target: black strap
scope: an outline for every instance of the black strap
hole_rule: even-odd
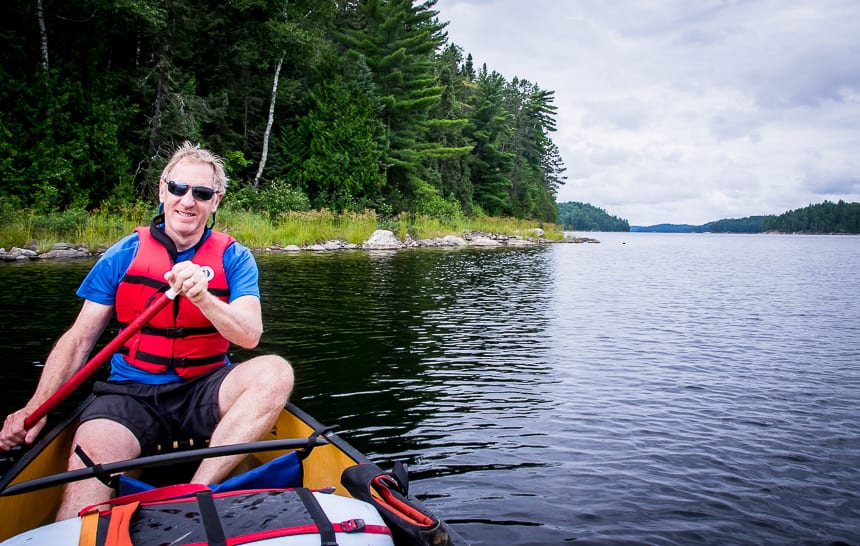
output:
[[[409,492],[409,485],[408,468],[406,464],[400,461],[396,461],[393,466],[392,472],[391,473],[396,479],[404,496],[408,496]]]
[[[224,362],[226,357],[226,353],[221,353],[214,355],[203,357],[167,357],[139,351],[135,355],[136,359],[144,362],[166,366],[171,369],[180,368],[209,365]],[[123,354],[128,354],[128,349],[124,348],[125,352],[122,350],[118,351]]]
[[[122,280],[125,282],[133,284],[138,284],[157,289],[157,292],[153,294],[147,302],[145,306],[148,306],[151,301],[160,293],[165,291],[170,287],[167,283],[156,279],[140,275],[133,275],[125,274]],[[208,288],[208,292],[217,297],[230,297],[230,292],[229,288]]]
[[[172,263],[176,263],[178,252],[174,241],[159,227],[165,223],[165,218],[164,214],[158,214],[152,221],[149,230],[153,238],[166,248]]]
[[[296,488],[296,492],[311,516],[319,531],[321,542],[321,546],[338,546],[334,529],[332,524],[322,507],[309,489],[305,488]]]
[[[142,334],[159,336],[171,339],[183,338],[193,336],[217,333],[218,331],[214,326],[204,327],[190,327],[168,328],[157,328],[149,326],[143,326],[140,330]]]
[[[115,488],[118,484],[118,480],[116,479],[103,469],[102,464],[96,464],[85,452],[81,447],[82,446],[76,444],[74,450],[75,454],[79,457],[86,467],[92,469],[93,475],[101,482],[108,487]]]
[[[201,491],[196,493],[197,502],[207,541],[209,546],[227,546],[225,534],[212,495],[212,491]]]
[[[297,452],[297,458],[301,461],[308,457],[316,445],[317,438],[321,437],[335,428],[334,426],[323,426],[316,429],[307,437],[307,445],[301,450]]]
[[[141,275],[137,275],[125,274],[122,280],[128,283],[145,285],[146,286],[157,289],[159,291],[155,295],[159,292],[166,291],[170,286],[164,281]]]

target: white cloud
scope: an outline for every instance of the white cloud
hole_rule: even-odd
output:
[[[609,2],[594,0],[438,0],[439,20],[448,22],[449,40],[473,55],[477,67],[484,63],[510,80],[514,75],[555,91],[559,131],[553,135],[567,166],[568,183],[559,192],[559,201],[586,201],[639,226],[665,222],[698,224],[722,218],[778,213],[827,200],[860,201],[860,104],[860,4],[855,1],[714,0],[691,2],[684,0],[633,0]]]

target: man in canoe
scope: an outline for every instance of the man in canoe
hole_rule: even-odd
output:
[[[210,446],[256,441],[270,430],[289,396],[294,382],[292,368],[286,360],[274,355],[258,356],[240,364],[229,364],[226,351],[231,343],[247,348],[256,347],[263,332],[257,266],[249,250],[225,234],[212,230],[208,218],[213,217],[226,189],[226,174],[220,157],[187,142],[178,148],[164,169],[159,182],[159,213],[150,226],[140,228],[105,251],[76,292],[85,301],[73,325],[58,341],[48,357],[35,393],[24,408],[7,416],[0,434],[0,449],[7,450],[21,443],[32,443],[47,421],[43,416],[28,431],[24,421],[81,368],[114,314],[121,325],[127,328],[160,293],[169,288],[179,296],[158,313],[112,356],[109,380],[94,384],[96,398],[85,410],[73,441],[93,463],[106,463],[152,453],[158,444],[186,438],[211,438]],[[94,478],[67,485],[57,519],[73,518],[82,507],[110,499],[111,489]],[[219,483],[241,459],[241,455],[203,460],[192,479],[192,483]],[[69,459],[70,471],[86,465],[74,448]]]

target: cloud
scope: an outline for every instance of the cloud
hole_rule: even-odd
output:
[[[699,224],[722,218],[778,213],[826,200],[860,201],[857,174],[860,170],[860,33],[856,29],[860,14],[860,2],[835,0],[786,2],[774,0],[621,0],[613,3],[596,0],[438,0],[439,19],[448,22],[449,40],[473,55],[475,63],[500,72],[509,80],[516,76],[555,91],[559,131],[553,135],[568,168],[568,183],[559,191],[559,201],[586,201],[639,225],[667,222]]]

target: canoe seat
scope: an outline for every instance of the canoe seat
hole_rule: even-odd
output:
[[[250,470],[228,478],[222,482],[215,484],[209,484],[209,489],[215,492],[234,491],[249,489],[282,489],[293,488],[302,486],[303,478],[303,470],[299,451],[292,451]],[[121,474],[118,481],[118,496],[123,496],[144,491],[155,489],[156,485]]]

